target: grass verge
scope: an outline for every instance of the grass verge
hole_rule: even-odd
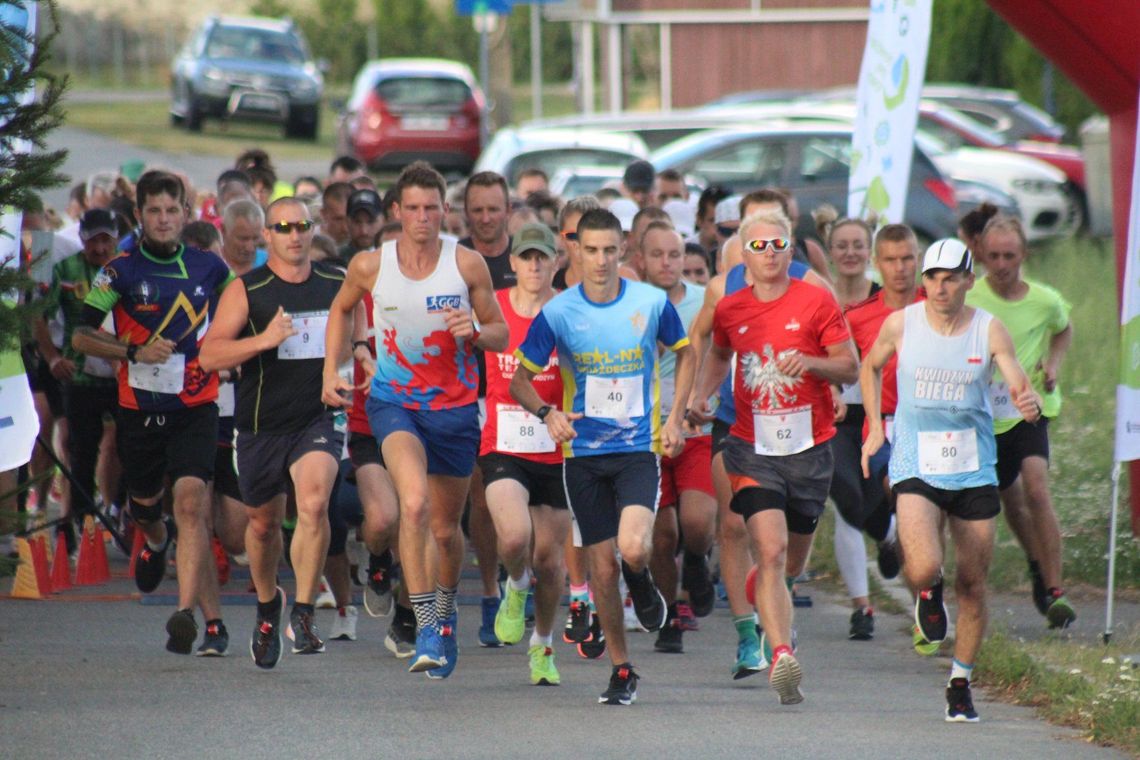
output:
[[[1082,645],[1063,639],[1028,641],[1016,640],[1002,633],[992,633],[986,640],[977,662],[981,684],[1002,699],[1033,707],[1048,720],[1077,728],[1091,741],[1118,747],[1140,757],[1140,670],[1135,653],[1140,651],[1140,634],[1118,639],[1108,646]]]

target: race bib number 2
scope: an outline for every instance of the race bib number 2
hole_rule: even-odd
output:
[[[585,407],[585,415],[589,417],[622,420],[626,420],[644,416],[643,378],[637,377],[603,378],[589,374],[586,378]]]
[[[325,329],[327,325],[327,312],[309,312],[292,315],[292,324],[297,333],[283,341],[278,347],[278,360],[324,359],[325,354]]]
[[[159,393],[174,394],[180,394],[184,387],[185,363],[185,355],[174,353],[163,364],[132,363],[128,364],[128,384],[135,389]]]
[[[516,406],[500,404],[497,407],[496,450],[507,453],[522,454],[553,453],[556,449],[556,443],[550,436],[546,425],[535,416]]]

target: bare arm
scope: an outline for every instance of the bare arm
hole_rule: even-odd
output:
[[[874,344],[864,358],[859,375],[864,407],[868,424],[868,435],[862,446],[862,466],[864,477],[870,477],[869,460],[882,446],[885,440],[881,411],[881,399],[882,369],[896,352],[902,336],[903,312],[893,312],[884,322]]]
[[[787,376],[798,378],[808,371],[830,383],[842,384],[855,382],[858,378],[859,367],[853,343],[849,337],[846,341],[825,347],[828,354],[824,357],[808,356],[797,351],[781,357],[777,362],[777,368]]]
[[[826,255],[821,245],[813,239],[805,238],[804,241],[808,262],[813,272],[817,274],[823,281],[830,283],[830,275]]]
[[[72,346],[77,352],[106,359],[127,360],[130,347],[128,343],[119,341],[116,337],[96,327],[83,325],[76,327],[72,337]],[[158,338],[136,348],[135,359],[138,363],[159,364],[164,363],[171,355],[176,344],[168,339]]]
[[[366,293],[370,292],[379,273],[380,265],[380,255],[378,251],[359,253],[351,260],[343,283],[329,310],[325,339],[326,350],[323,371],[322,403],[339,408],[346,405],[343,393],[348,393],[352,388],[351,384],[339,376],[340,350],[329,351],[328,346],[339,347],[344,346],[355,324],[355,311]]]
[[[698,401],[697,388],[711,343],[709,339],[711,335],[716,305],[723,296],[725,284],[725,274],[718,274],[710,280],[705,290],[704,302],[688,329],[688,335],[694,358],[694,387],[688,403],[691,408]],[[707,399],[707,394],[702,400]]]
[[[509,330],[495,297],[489,270],[483,257],[466,249],[460,249],[457,253],[460,258],[461,271],[468,285],[469,298],[474,316],[479,321],[479,330],[474,344],[482,350],[501,352],[507,349],[509,341]],[[448,327],[456,338],[469,338],[475,334],[471,316],[459,311],[448,313]]]
[[[1042,366],[1044,377],[1043,385],[1046,392],[1052,392],[1056,387],[1060,366],[1072,342],[1073,336],[1073,329],[1071,321],[1061,332],[1055,334],[1051,337],[1048,351]]]
[[[532,380],[537,374],[521,362],[514,372],[509,388],[511,396],[527,411],[534,415],[545,403],[534,388]],[[577,437],[571,421],[582,418],[581,414],[567,412],[554,408],[549,411],[544,420],[552,439],[559,443],[563,443]]]
[[[33,331],[40,355],[48,362],[51,374],[58,380],[70,381],[74,374],[75,368],[74,362],[65,358],[63,354],[52,343],[49,329],[45,318],[41,315],[37,315],[33,320]]]
[[[213,319],[205,337],[199,355],[199,361],[203,370],[209,372],[233,369],[264,351],[274,348],[296,331],[292,328],[291,320],[281,307],[264,332],[257,335],[239,338],[249,318],[248,300],[244,284],[241,280],[234,280],[226,288],[222,295]]]
[[[712,422],[712,409],[709,401],[728,374],[733,353],[731,349],[711,344],[701,368],[692,396],[689,418],[691,423],[697,426]]]

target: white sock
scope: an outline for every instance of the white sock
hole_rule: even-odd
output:
[[[529,647],[542,646],[551,647],[553,642],[553,633],[543,636],[539,635],[535,630],[530,638]]]
[[[850,598],[867,597],[869,592],[867,570],[867,552],[861,531],[849,524],[839,515],[835,522],[834,533],[835,557]]]
[[[955,658],[952,662],[952,666],[950,674],[950,679],[951,681],[956,678],[965,678],[968,682],[970,679],[974,665],[966,665],[962,663]]]
[[[516,591],[530,590],[530,575],[528,570],[524,568],[519,579],[516,579],[508,577],[508,584],[510,588]]]

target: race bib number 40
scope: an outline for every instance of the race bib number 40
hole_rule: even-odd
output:
[[[588,417],[623,420],[644,416],[643,378],[638,377],[605,378],[587,374],[586,381],[585,404],[585,415]]]
[[[516,406],[499,404],[497,408],[496,449],[501,452],[521,454],[553,453],[556,449],[556,443],[550,436],[546,425],[535,416]]]
[[[811,407],[806,406],[784,410],[753,413],[755,439],[754,444],[755,453],[768,456],[785,456],[801,452],[809,448],[814,444]]]
[[[949,431],[918,432],[919,470],[922,475],[950,475],[975,471],[979,469],[979,464],[976,431],[972,429]]]
[[[287,339],[278,346],[278,359],[285,360],[323,359],[325,355],[325,331],[328,316],[328,312],[306,312],[292,315],[292,324],[297,333]]]
[[[129,363],[128,368],[128,383],[133,388],[146,391],[169,394],[180,394],[184,387],[185,363],[185,354],[172,354],[163,364]]]

